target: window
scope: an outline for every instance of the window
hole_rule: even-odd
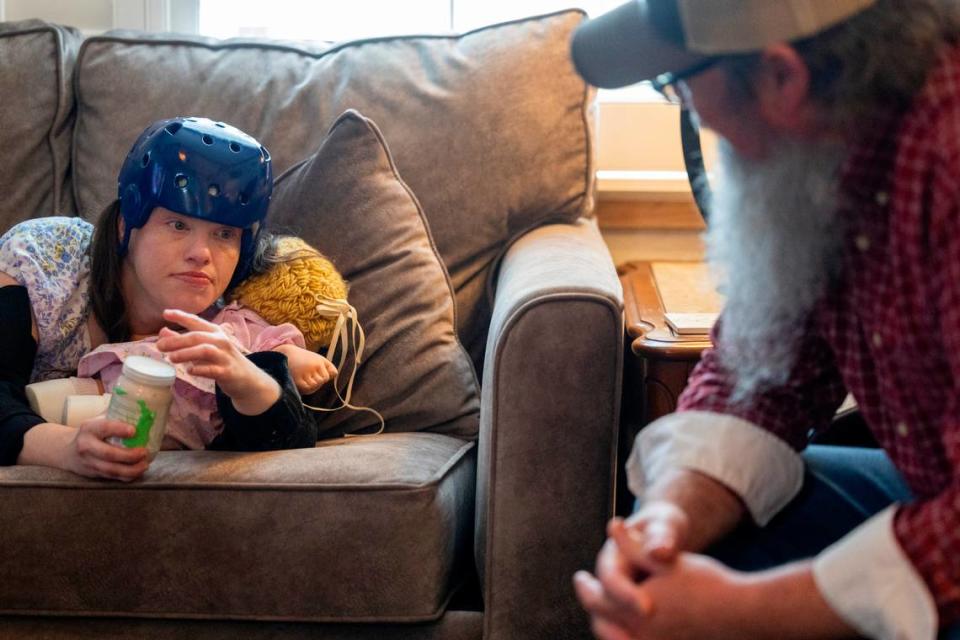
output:
[[[200,0],[198,26],[200,34],[221,38],[244,36],[257,36],[293,40],[337,41],[400,34],[450,32],[450,0],[416,0],[417,11],[410,11],[411,3],[392,0],[353,0],[349,2],[304,2],[297,0]]]

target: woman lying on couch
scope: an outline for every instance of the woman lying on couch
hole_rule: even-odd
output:
[[[110,438],[130,438],[134,427],[102,416],[85,421],[77,429],[45,421],[30,409],[23,390],[27,382],[69,376],[85,353],[106,342],[123,342],[160,334],[156,346],[173,362],[188,362],[194,373],[216,380],[217,405],[224,422],[223,431],[209,444],[211,448],[246,450],[312,447],[316,441],[316,425],[304,410],[290,374],[286,357],[272,350],[244,355],[219,327],[197,316],[215,304],[229,287],[245,279],[257,254],[264,250],[266,234],[259,233],[265,219],[272,189],[270,154],[258,142],[237,129],[204,119],[179,118],[157,122],[142,133],[125,160],[118,182],[119,199],[101,217],[96,228],[80,218],[45,218],[20,223],[0,239],[0,349],[6,356],[0,364],[0,464],[38,464],[66,469],[85,476],[130,480],[143,475],[149,463],[144,447],[126,448],[106,442]],[[175,324],[188,330],[178,335],[168,328]]]

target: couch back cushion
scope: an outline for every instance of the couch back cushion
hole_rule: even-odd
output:
[[[0,23],[0,162],[0,229],[5,230],[14,224],[27,218],[72,213],[75,209],[68,179],[74,103],[71,74],[82,37],[75,29],[56,26],[37,20],[19,22]]]
[[[436,243],[455,287],[458,309],[458,332],[477,362],[481,356],[488,319],[486,282],[501,252],[519,234],[546,221],[572,221],[592,207],[590,91],[575,72],[568,54],[570,34],[584,16],[580,11],[568,11],[489,27],[458,36],[401,37],[351,42],[324,49],[255,40],[227,40],[117,32],[87,39],[79,55],[76,84],[78,103],[75,144],[75,192],[81,215],[94,218],[115,195],[116,176],[125,153],[143,127],[157,119],[179,115],[200,115],[228,122],[258,137],[273,155],[276,176],[314,151],[336,116],[352,107],[377,122],[390,146],[400,174],[421,201]]]

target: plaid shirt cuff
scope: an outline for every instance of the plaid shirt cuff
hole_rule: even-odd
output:
[[[893,518],[897,508],[895,504],[873,517],[836,543],[819,554],[813,564],[814,578],[820,592],[834,610],[861,634],[879,640],[931,640],[937,636],[938,616],[934,600],[922,579],[896,540],[893,527]]]
[[[704,474],[722,483],[741,498],[756,523],[763,526],[798,493],[803,484],[804,464],[799,454],[777,436],[747,421],[725,414],[702,411],[681,411],[660,418],[643,429],[638,436],[626,465],[629,489],[638,497],[670,468],[687,468]]]

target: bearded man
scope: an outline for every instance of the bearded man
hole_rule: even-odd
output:
[[[711,638],[760,639],[866,637],[892,639],[960,638],[960,18],[955,0],[634,0],[585,24],[573,36],[573,61],[591,84],[610,88],[644,80],[680,99],[721,138],[720,184],[712,204],[707,246],[728,298],[713,336],[715,348],[705,352],[679,401],[678,411],[647,426],[639,434],[626,468],[639,508],[628,520],[612,520],[594,572],[575,575],[575,590],[602,640]],[[824,430],[849,391],[881,448],[807,446],[812,436]]]

